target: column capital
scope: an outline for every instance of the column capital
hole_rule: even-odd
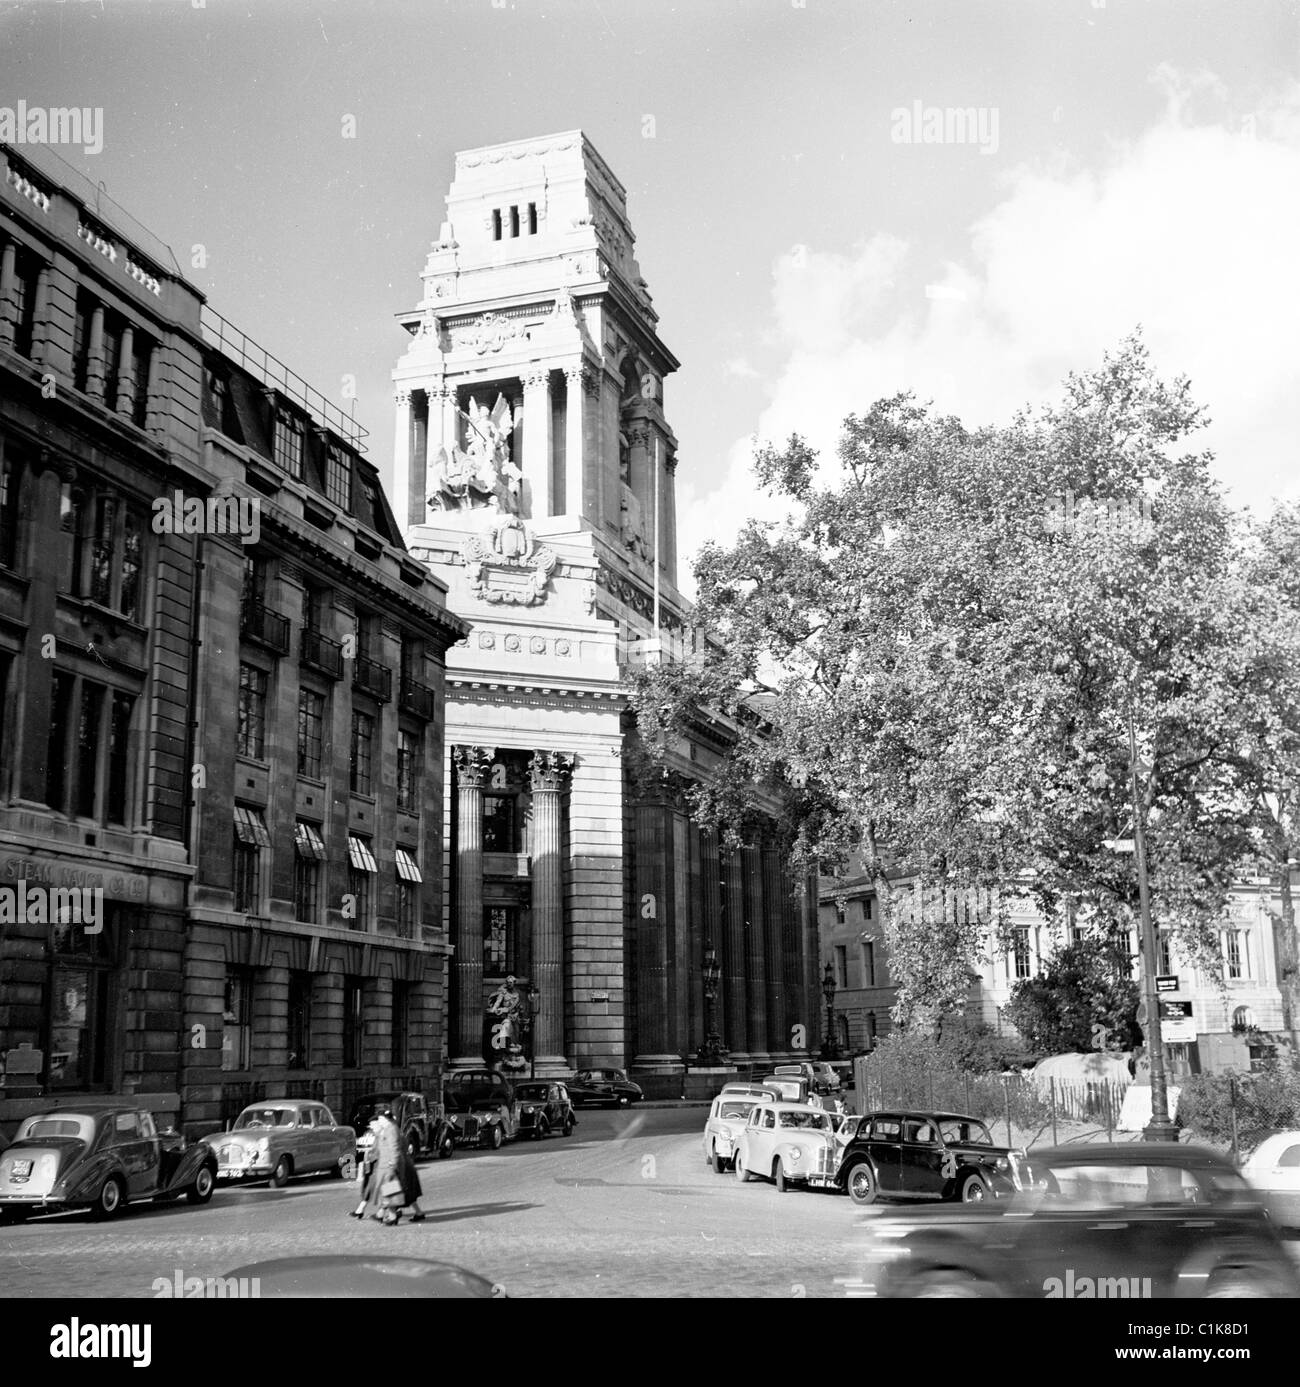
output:
[[[410,387],[403,386],[394,390],[394,402],[399,407],[406,407],[410,405],[412,392]]]
[[[425,388],[429,399],[432,403],[440,404],[452,397],[453,390],[446,380],[430,382]]]
[[[572,755],[556,751],[536,751],[529,762],[531,788],[534,793],[541,791],[558,791],[562,789],[564,781],[571,773],[576,760]]]
[[[487,778],[496,749],[471,745],[453,747],[452,754],[459,785],[468,788],[481,788]]]
[[[550,369],[535,363],[529,366],[524,377],[524,387],[526,391],[536,391],[544,389],[549,393],[550,379]]]

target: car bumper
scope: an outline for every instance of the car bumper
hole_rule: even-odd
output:
[[[273,1168],[270,1164],[260,1165],[248,1166],[218,1166],[217,1175],[218,1180],[231,1180],[267,1178],[271,1175]]]

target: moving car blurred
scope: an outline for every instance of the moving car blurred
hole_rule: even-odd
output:
[[[329,1109],[317,1101],[296,1099],[269,1099],[247,1106],[229,1130],[208,1138],[218,1154],[218,1177],[223,1180],[268,1179],[273,1187],[280,1188],[292,1177],[329,1172],[347,1181],[356,1176],[356,1137],[352,1127],[338,1125]]]
[[[625,1107],[645,1097],[639,1085],[629,1079],[623,1070],[608,1068],[578,1070],[572,1079],[566,1081],[568,1091],[575,1106],[599,1105],[604,1106]]]
[[[739,1179],[744,1183],[758,1176],[771,1178],[783,1194],[793,1182],[833,1188],[838,1157],[829,1114],[801,1103],[756,1103],[736,1142],[733,1167]]]
[[[769,1090],[736,1085],[736,1092],[726,1089],[713,1100],[703,1136],[704,1158],[716,1174],[732,1168],[736,1143],[755,1105],[760,1101],[771,1102],[777,1101],[776,1095]]]
[[[1271,1218],[1278,1227],[1300,1229],[1300,1131],[1283,1131],[1268,1136],[1243,1164],[1242,1172],[1249,1184],[1261,1195]]]
[[[218,1160],[207,1142],[189,1144],[172,1129],[159,1133],[151,1112],[123,1104],[92,1104],[26,1117],[12,1142],[0,1156],[0,1214],[12,1220],[74,1208],[90,1208],[98,1218],[111,1218],[129,1203],[147,1199],[166,1199],[185,1194],[191,1203],[206,1204],[213,1196]]]
[[[525,1080],[514,1084],[515,1095],[519,1105],[519,1122],[520,1136],[528,1135],[540,1140],[556,1130],[568,1137],[577,1121],[566,1086],[556,1080]]]
[[[519,1133],[519,1110],[513,1086],[497,1071],[485,1067],[452,1072],[444,1080],[444,1109],[457,1143],[482,1146],[499,1149],[505,1141],[515,1139]]]
[[[455,1136],[440,1104],[429,1105],[421,1092],[392,1092],[368,1093],[354,1105],[349,1121],[356,1134],[356,1158],[362,1162],[374,1140],[368,1129],[378,1107],[386,1104],[392,1108],[395,1121],[405,1138],[413,1160],[426,1153],[435,1154],[440,1158],[451,1157],[455,1148]]]
[[[505,1298],[504,1288],[458,1266],[444,1262],[411,1257],[337,1254],[268,1260],[234,1268],[221,1279],[227,1286],[254,1287],[259,1298]]]
[[[1023,1150],[995,1146],[986,1124],[976,1118],[960,1114],[906,1111],[872,1113],[859,1122],[856,1133],[843,1149],[837,1182],[859,1206],[873,1203],[879,1195],[895,1198],[955,1200],[971,1203],[1008,1196],[1021,1189],[1026,1158]]]
[[[1297,1296],[1300,1281],[1257,1195],[1225,1158],[1210,1150],[1174,1144],[1133,1143],[1117,1145],[1086,1145],[1033,1151],[1032,1188],[1009,1200],[957,1207],[939,1205],[909,1209],[873,1209],[858,1221],[866,1242],[859,1294],[885,1296],[1066,1298],[1070,1299]]]
[[[772,1070],[772,1076],[801,1076],[807,1079],[812,1092],[822,1095],[838,1092],[842,1086],[840,1076],[829,1063],[823,1062],[804,1061],[800,1062],[775,1065]]]
[[[801,1103],[807,1103],[813,1092],[812,1084],[807,1075],[771,1073],[758,1081],[761,1086],[771,1089],[778,1095],[781,1101]]]

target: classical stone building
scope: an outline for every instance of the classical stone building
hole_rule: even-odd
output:
[[[191,616],[196,598],[193,536],[152,532],[151,503],[191,480],[197,442],[199,296],[181,277],[169,251],[97,189],[44,149],[0,147],[0,826],[0,1121],[6,1128],[35,1108],[94,1092],[132,1092],[164,1115],[179,1111],[182,983],[188,883]]]
[[[702,718],[665,777],[639,779],[624,679],[630,663],[683,655],[691,613],[676,585],[675,438],[664,411],[664,381],[679,365],[660,337],[652,300],[635,258],[623,187],[581,131],[459,153],[440,234],[427,257],[420,302],[400,319],[413,339],[394,371],[398,415],[395,495],[408,546],[447,586],[450,607],[471,624],[468,638],[448,651],[447,925],[452,943],[450,1063],[523,1062],[521,1026],[500,1023],[502,982],[535,988],[536,1022],[527,1043],[539,1074],[601,1064],[628,1065],[655,1091],[679,1091],[685,1066],[707,1037],[702,968],[709,943],[721,959],[716,1025],[735,1062],[761,1064],[790,1053],[816,1024],[815,893],[791,878],[771,832],[757,826],[744,850],[728,854],[685,813],[680,783],[709,774],[732,730]]]

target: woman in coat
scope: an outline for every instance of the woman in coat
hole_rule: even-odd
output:
[[[401,1169],[406,1153],[402,1135],[393,1118],[391,1108],[382,1108],[376,1113],[375,1128],[375,1140],[370,1153],[367,1195],[363,1213],[391,1227],[399,1221],[401,1208],[408,1202],[405,1195]],[[385,1194],[384,1189],[394,1181],[398,1186],[396,1192]]]

